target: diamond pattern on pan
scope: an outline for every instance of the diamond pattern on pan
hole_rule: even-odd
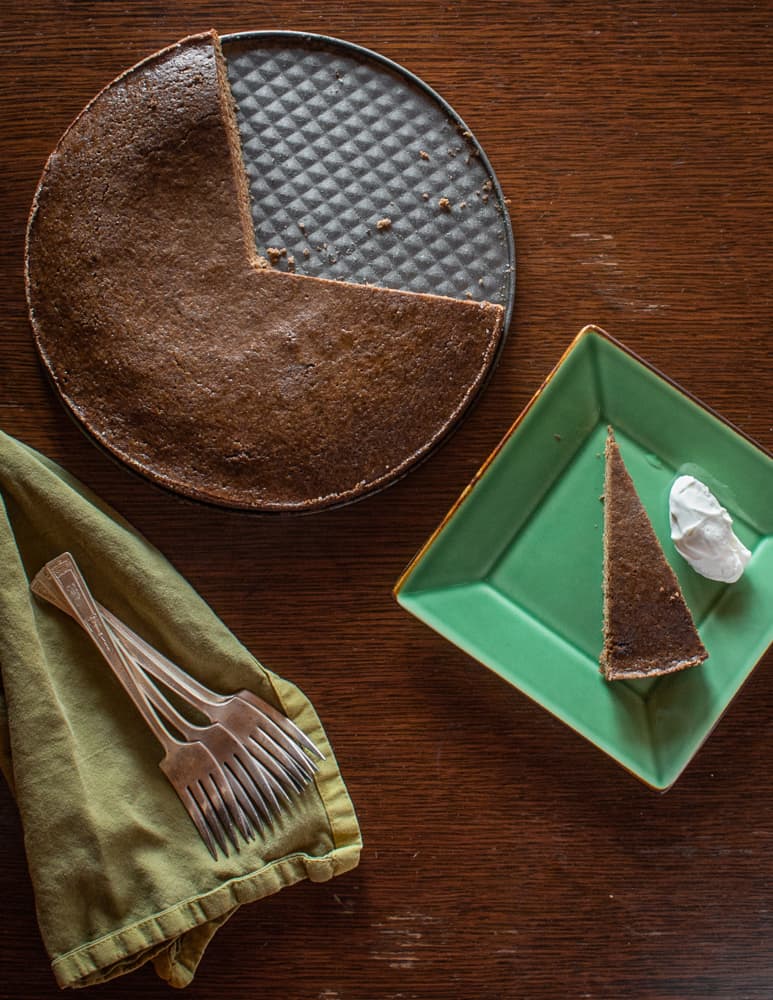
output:
[[[284,251],[274,266],[308,275],[507,304],[513,280],[508,250],[506,214],[472,137],[463,133],[446,109],[413,80],[362,51],[331,40],[289,36],[255,37],[223,41],[249,182],[258,252],[266,256],[269,247]]]

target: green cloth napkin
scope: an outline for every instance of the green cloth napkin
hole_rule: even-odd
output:
[[[304,878],[320,882],[357,866],[361,846],[360,829],[348,794],[316,712],[299,689],[261,666],[161,554],[106,505],[54,463],[0,431],[0,565],[3,573],[0,588],[0,765],[19,806],[40,929],[57,980],[61,987],[87,986],[121,975],[152,959],[159,975],[175,987],[188,985],[213,934],[238,908]],[[28,583],[44,563],[66,549],[74,554],[96,598],[163,653],[212,688],[223,693],[249,688],[279,707],[302,727],[326,754],[315,785],[309,786],[272,830],[215,863],[158,765],[162,749],[89,639],[75,622],[31,594]]]

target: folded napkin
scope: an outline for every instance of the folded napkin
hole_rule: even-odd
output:
[[[0,765],[19,806],[40,929],[60,987],[86,986],[121,975],[152,959],[159,975],[175,987],[188,985],[213,934],[237,908],[304,878],[323,881],[357,866],[362,843],[356,817],[333,754],[312,705],[298,688],[260,666],[163,556],[106,505],[54,463],[0,431],[0,564],[4,571],[0,587]],[[87,636],[73,620],[31,594],[28,583],[44,563],[64,550],[72,551],[97,599],[169,658],[219,693],[248,688],[279,707],[313,739],[326,755],[316,779],[273,828],[215,863],[158,765],[162,749]]]

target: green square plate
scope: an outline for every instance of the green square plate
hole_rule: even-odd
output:
[[[686,767],[773,639],[773,457],[599,329],[588,326],[579,336],[397,584],[394,595],[402,606],[568,724],[653,788],[666,790]],[[602,640],[602,559],[604,448],[607,425],[613,425],[619,446],[666,554],[674,568],[710,657],[702,666],[660,678],[609,683],[600,675],[598,661]],[[735,531],[753,554],[740,582],[728,586],[699,577],[678,555],[669,537],[668,493],[675,476],[689,473],[706,483],[733,518]]]

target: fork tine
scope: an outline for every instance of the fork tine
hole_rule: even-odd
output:
[[[253,738],[249,736],[250,742],[246,748],[250,754],[266,768],[272,781],[282,789],[283,797],[288,801],[291,794],[301,793],[308,780],[305,776],[301,777],[293,770],[285,766],[272,755],[264,750]]]
[[[251,839],[251,829],[236,797],[235,791],[222,770],[222,764],[221,768],[211,773],[210,778],[214,783],[222,801],[225,811],[225,816],[227,820],[233,819],[246,842]],[[238,851],[238,842],[232,838]]]
[[[277,796],[277,792],[286,803],[291,801],[289,794],[268,768],[253,756],[246,745],[242,745],[243,753],[234,756],[243,772],[247,774],[270,810],[268,814],[269,820],[281,811],[282,804]]]
[[[268,769],[281,785],[289,791],[299,791],[311,776],[311,772],[305,772],[287,752],[255,723],[244,731],[242,735],[242,743],[252,756]]]
[[[323,761],[326,759],[324,754],[308,736],[305,732],[298,727],[292,720],[278,712],[276,719],[272,719],[279,728],[284,730],[294,744],[303,746],[307,751]]]
[[[256,709],[263,718],[257,726],[257,730],[262,737],[271,741],[271,747],[275,747],[281,751],[280,755],[284,761],[291,759],[298,770],[311,776],[319,770],[318,766],[287,734],[274,720],[261,709]]]
[[[250,736],[262,745],[270,753],[282,763],[286,770],[293,771],[305,780],[318,771],[318,767],[283,731],[268,715],[248,701],[252,713],[256,712],[260,718],[256,722]],[[241,700],[242,696],[236,695]]]
[[[270,773],[253,759],[246,748],[242,746],[242,753],[234,753],[230,762],[238,779],[248,796],[264,817],[265,822],[270,824],[281,808],[281,803],[277,797],[276,792],[282,794],[285,799],[290,800],[285,791],[278,784]]]
[[[310,777],[298,772],[278,759],[259,742],[250,736],[250,743],[247,748],[256,759],[262,761],[277,782],[287,791],[291,793],[298,793],[302,792]]]
[[[248,763],[253,767],[257,765],[265,775],[267,779],[286,801],[290,802],[290,793],[300,792],[303,788],[303,784],[292,770],[286,767],[255,738],[254,734],[249,734],[247,740],[242,744],[246,752]]]
[[[284,737],[278,738],[279,734],[272,735],[264,724],[257,729],[266,748],[281,760],[286,768],[293,771],[304,783],[312,778],[319,770],[318,765],[302,751],[300,747]]]
[[[178,794],[190,817],[194,823],[198,831],[201,838],[206,845],[213,859],[217,861],[217,852],[215,843],[210,829],[198,803],[188,787],[178,788]]]
[[[248,736],[255,745],[256,749],[250,746],[250,751],[268,767],[279,778],[286,776],[291,780],[295,789],[300,791],[313,775],[314,771],[305,770],[300,767],[296,760],[285,751],[274,739],[257,725]]]
[[[237,852],[239,851],[239,846],[237,830],[232,816],[222,794],[221,787],[212,773],[200,776],[199,783],[208,798],[221,825],[226,835]],[[238,811],[233,795],[229,787],[230,796],[233,800]]]
[[[237,759],[233,758],[223,763],[224,771],[236,797],[245,815],[251,822],[251,832],[252,836],[263,828],[270,819],[270,814],[259,790],[254,784],[251,778],[245,771]]]
[[[249,691],[241,691],[238,695],[267,717],[279,729],[285,733],[296,747],[299,744],[321,760],[325,760],[325,756],[303,730],[287,716],[263,699]]]
[[[220,847],[227,857],[230,853],[228,847],[224,829],[217,813],[205,792],[199,780],[188,786],[188,787],[203,815],[205,821]]]

